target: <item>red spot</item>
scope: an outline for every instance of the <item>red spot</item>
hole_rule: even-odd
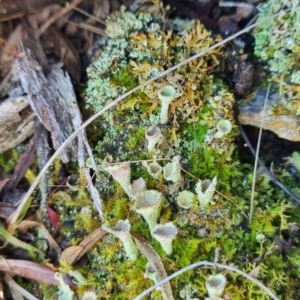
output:
[[[60,223],[60,219],[59,214],[55,211],[48,205],[47,206],[47,212],[50,224],[55,228],[59,228],[58,227]]]

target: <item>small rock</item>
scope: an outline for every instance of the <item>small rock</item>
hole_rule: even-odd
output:
[[[253,81],[254,73],[254,67],[252,63],[248,61],[243,60],[234,65],[234,71],[233,76],[234,88],[234,92],[238,95],[242,96],[247,94],[251,89]]]
[[[263,129],[272,131],[280,137],[295,142],[300,141],[300,117],[293,114],[278,114],[274,113],[274,109],[280,107],[286,107],[286,100],[283,100],[281,95],[275,90],[271,90],[267,101],[263,124]],[[261,127],[261,121],[262,117],[265,98],[267,91],[266,89],[261,87],[256,90],[254,98],[251,101],[239,104],[239,114],[238,118],[240,123],[244,125],[251,125],[257,127]]]

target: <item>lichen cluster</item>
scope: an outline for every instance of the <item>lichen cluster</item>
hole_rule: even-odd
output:
[[[98,158],[99,168],[95,184],[101,194],[106,219],[103,228],[110,232],[130,231],[137,246],[142,243],[137,236],[143,237],[157,253],[168,275],[198,260],[215,261],[215,249],[219,247],[219,262],[234,265],[249,273],[259,264],[259,278],[271,289],[277,293],[292,298],[299,285],[297,274],[299,267],[300,257],[296,249],[288,274],[285,269],[286,264],[284,256],[274,250],[273,238],[277,230],[289,230],[286,212],[292,207],[282,200],[284,195],[273,188],[265,176],[258,177],[256,197],[256,209],[250,228],[247,218],[252,176],[249,166],[241,166],[236,156],[234,140],[237,135],[237,127],[234,122],[233,111],[234,98],[225,85],[218,77],[218,65],[223,51],[219,49],[195,60],[147,86],[142,90],[132,95],[102,116],[97,128],[102,137],[95,149]],[[173,32],[164,18],[144,13],[137,15],[122,10],[108,18],[106,46],[101,54],[88,69],[89,82],[86,92],[86,106],[97,111],[124,92],[165,70],[184,59],[205,49],[221,39],[217,36],[213,37],[199,22],[189,30],[181,32]],[[89,279],[97,290],[99,299],[131,299],[158,280],[146,254],[131,255],[119,239],[109,234],[88,254],[89,264],[79,271]],[[170,283],[175,299],[204,299],[206,294],[205,279],[216,271],[204,268],[189,272]],[[228,271],[223,271],[227,281],[224,293],[231,299],[269,299],[264,291],[249,281]],[[138,202],[147,190],[162,196],[154,223],[140,212],[143,205]],[[164,86],[172,86],[176,91],[176,96],[168,108],[168,119],[166,124],[160,124],[161,103],[157,95]],[[74,228],[81,232],[88,232],[95,225],[93,212],[88,218],[77,217]],[[175,236],[171,247],[165,251],[155,234],[159,235],[168,230]],[[156,126],[161,137],[149,151],[146,136],[156,134]],[[151,294],[151,299],[161,299],[161,291],[157,290]],[[130,165],[129,179],[119,178],[123,174],[127,174]],[[189,197],[186,201],[178,200],[179,195]],[[179,175],[172,174],[179,165]],[[157,227],[162,224],[167,224],[168,229]],[[139,250],[144,254],[145,248]]]
[[[281,91],[285,96],[287,101],[284,104],[288,106],[287,108],[290,113],[300,114],[300,108],[299,101],[300,95],[299,91],[300,79],[300,58],[299,54],[300,48],[300,0],[291,1],[277,0],[270,0],[258,6],[260,11],[258,21],[260,21],[275,14],[279,13],[279,15],[259,25],[255,30],[255,54],[266,62],[271,73],[272,79],[280,85]]]

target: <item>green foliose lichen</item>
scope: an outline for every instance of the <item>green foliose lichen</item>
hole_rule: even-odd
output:
[[[219,61],[222,55],[222,49],[218,49],[190,62],[186,65],[151,83],[140,91],[133,94],[102,116],[98,130],[104,134],[95,149],[100,164],[95,184],[102,197],[106,224],[115,225],[119,219],[128,219],[131,225],[131,231],[145,237],[159,255],[168,274],[199,260],[214,261],[216,248],[220,249],[219,262],[237,266],[249,274],[260,263],[259,279],[280,295],[292,296],[299,281],[294,277],[297,269],[292,269],[290,280],[283,268],[277,268],[284,264],[284,257],[274,250],[273,238],[278,231],[288,228],[287,206],[280,204],[285,195],[275,190],[265,176],[258,176],[255,200],[255,213],[250,227],[247,218],[251,193],[252,169],[240,164],[236,152],[235,140],[238,132],[233,113],[234,97],[217,75]],[[124,92],[167,69],[180,61],[205,49],[221,39],[217,36],[213,37],[200,23],[182,33],[165,29],[156,17],[148,14],[137,15],[122,11],[108,18],[107,24],[108,32],[107,46],[88,70],[87,105],[96,112]],[[121,242],[109,234],[89,253],[89,268],[93,271],[94,281],[99,289],[99,299],[132,299],[152,284],[152,280],[144,277],[147,260],[141,254],[136,261],[128,261]],[[163,203],[159,211],[158,224],[172,221],[179,231],[173,243],[173,253],[167,257],[160,245],[152,236],[146,222],[133,208],[133,202],[115,180],[105,170],[101,163],[108,154],[117,162],[131,162],[131,184],[140,177],[145,180],[147,189],[157,190],[163,194]],[[175,299],[203,298],[206,294],[205,281],[212,271],[204,268],[189,272],[170,283]],[[194,193],[197,179],[212,179],[216,176],[218,180],[217,191],[206,209],[201,209],[196,201],[189,210],[177,206],[177,197],[180,191],[187,190]],[[231,299],[269,299],[264,290],[231,272],[223,271],[227,279],[226,295]],[[165,180],[163,174],[155,179],[149,175],[144,161],[155,161],[163,167],[176,155],[180,155],[181,179],[177,185]],[[159,90],[166,85],[172,85],[176,91],[176,97],[169,107],[167,124],[160,124],[161,101],[157,98]],[[163,137],[152,152],[147,151],[146,131],[153,125],[158,126]],[[225,134],[219,132],[218,123],[224,120],[230,121],[231,131]],[[293,264],[299,266],[299,253],[295,250]],[[160,291],[156,291],[151,294],[152,299],[161,299]],[[266,238],[260,242],[255,238],[259,233]],[[78,223],[82,225],[86,218],[77,218]]]

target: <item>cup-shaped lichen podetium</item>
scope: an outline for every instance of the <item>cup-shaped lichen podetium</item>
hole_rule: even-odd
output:
[[[163,194],[158,191],[154,190],[147,190],[139,194],[137,199],[134,203],[134,209],[137,213],[141,214],[146,221],[148,225],[150,230],[156,225],[161,204],[163,199],[162,195]]]
[[[195,196],[192,192],[185,190],[183,191],[182,191],[178,194],[177,201],[178,206],[185,209],[189,209],[192,205],[194,201],[195,197]]]
[[[166,124],[168,120],[168,116],[169,104],[175,99],[176,95],[176,90],[170,85],[166,85],[160,89],[158,93],[158,97],[161,102],[162,108],[161,106],[160,119],[160,123],[162,124]]]
[[[131,200],[136,200],[140,194],[141,193],[145,191],[146,191],[146,184],[145,180],[141,177],[140,177],[132,183],[131,187],[132,191],[132,195]]]
[[[171,222],[168,222],[170,223],[156,225],[151,232],[151,235],[159,242],[166,253],[167,255],[171,254],[173,249],[172,247],[172,243],[178,232],[178,230],[175,225]]]
[[[113,234],[114,235],[120,239],[123,243],[126,254],[127,257],[131,260],[136,260],[138,255],[138,251],[136,246],[131,236],[130,231],[130,224],[128,220],[127,219],[125,220],[119,220],[115,226],[102,225],[102,228],[106,231]]]
[[[201,209],[205,209],[211,200],[215,191],[215,190],[217,183],[217,179],[215,176],[212,181],[208,180],[204,180],[204,181],[201,180],[200,179],[196,185],[195,191],[196,191],[198,198],[199,204]]]
[[[130,181],[131,171],[130,163],[113,163],[113,157],[109,155],[108,154],[103,161],[102,166],[104,169],[106,171],[119,183],[124,190],[126,194],[130,197],[132,196],[132,190]]]
[[[221,120],[217,123],[217,129],[218,131],[214,134],[214,138],[221,138],[225,135],[231,132],[232,128],[232,125],[230,121],[228,120],[223,120],[225,119]]]
[[[171,163],[168,163],[163,169],[164,178],[169,181],[171,181],[176,184],[177,183],[179,183],[181,179],[181,166],[179,162],[180,160],[180,156],[174,156]]]
[[[150,163],[144,162],[143,161],[143,166],[147,168],[148,173],[155,179],[159,180],[161,176],[162,172],[163,169],[161,165],[159,164],[154,160],[154,161]]]
[[[205,284],[210,298],[214,299],[216,297],[221,297],[222,295],[227,281],[224,275],[222,274],[217,274],[213,275],[210,275],[207,279]]]
[[[153,264],[148,261],[146,265],[146,269],[144,275],[145,278],[149,278],[150,279],[156,284],[158,282],[157,277],[157,275],[155,271],[155,266],[154,268]]]
[[[147,140],[147,149],[149,153],[153,152],[155,150],[155,146],[161,142],[163,138],[161,131],[159,127],[155,125],[154,125],[150,127],[149,127],[145,133],[145,137]]]

